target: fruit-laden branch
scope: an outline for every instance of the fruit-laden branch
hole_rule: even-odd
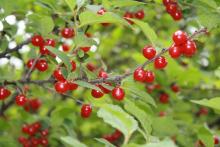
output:
[[[26,40],[20,44],[13,48],[12,49],[6,48],[4,52],[0,53],[0,58],[8,57],[7,56],[7,54],[14,52],[16,52],[20,49],[25,45],[29,44],[31,41],[31,39],[28,39]]]

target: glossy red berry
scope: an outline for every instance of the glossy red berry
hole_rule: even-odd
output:
[[[187,34],[183,31],[179,30],[174,33],[172,38],[173,38],[174,43],[178,46],[186,43],[188,38],[187,39]]]
[[[107,94],[111,92],[112,91],[108,89],[101,85],[98,85],[98,86],[102,91],[102,92]],[[106,85],[111,86],[111,83],[103,83]]]
[[[25,124],[23,124],[22,128],[22,132],[27,134],[29,129],[29,125]]]
[[[154,67],[157,69],[162,69],[166,67],[167,63],[166,58],[162,56],[161,56],[157,58],[156,58],[154,62]]]
[[[184,55],[188,57],[190,57],[194,55],[196,53],[197,49],[195,42],[191,40],[189,40],[186,42],[187,43],[181,46],[182,49],[180,50],[182,50]]]
[[[122,135],[121,131],[120,131],[116,129],[114,133],[111,135],[114,140],[118,140]]]
[[[27,138],[26,138],[22,136],[21,135],[18,139],[19,143],[24,144],[26,141],[27,143]]]
[[[28,100],[25,95],[21,94],[15,97],[17,98],[15,100],[17,105],[22,106],[24,106],[27,102]]]
[[[29,102],[29,104],[33,111],[34,110],[35,111],[39,109],[41,105],[41,101],[39,99],[35,98],[34,99],[30,99]]]
[[[102,9],[98,10],[97,14],[102,15],[107,11],[103,8],[100,8]]]
[[[126,12],[123,17],[124,17],[124,19],[128,21],[129,24],[134,24],[134,22],[130,20],[130,18],[134,18],[134,17],[133,13],[129,12]]]
[[[108,75],[105,71],[101,70],[100,69],[98,76],[98,77],[103,78],[108,78]]]
[[[150,60],[150,59],[154,58],[155,54],[156,56],[156,52],[155,48],[154,48],[151,46],[145,46],[142,50],[142,52],[145,58],[146,58]]]
[[[62,37],[66,38],[70,38],[74,37],[75,33],[73,29],[71,28],[63,28],[61,31],[61,33]]]
[[[176,0],[163,0],[163,3],[165,6],[169,4],[176,3]]]
[[[43,72],[47,70],[48,69],[48,65],[46,60],[42,59],[41,59],[39,60],[38,60],[36,64],[36,68],[41,72]]]
[[[46,39],[45,45],[48,46],[50,46],[55,47],[56,43],[57,42],[53,39]]]
[[[54,70],[53,75],[54,78],[59,81],[64,81],[65,80],[64,76],[63,76],[60,68],[56,68],[58,69]]]
[[[175,13],[171,13],[172,18],[176,21],[183,19],[182,18],[182,12],[179,10],[178,9]]]
[[[34,35],[31,39],[32,45],[40,47],[41,46],[44,44],[44,40],[42,36],[38,35]]]
[[[41,123],[40,122],[36,122],[31,125],[34,127],[35,131],[38,131],[41,127]]]
[[[46,138],[41,138],[41,145],[46,146],[48,145],[48,139]]]
[[[69,88],[69,90],[76,90],[78,87],[78,85],[73,82],[68,82]]]
[[[140,10],[135,13],[135,18],[139,19],[143,19],[145,15],[144,11],[142,10]]]
[[[171,14],[176,13],[177,9],[178,9],[178,5],[176,4],[169,4],[167,5],[166,6],[166,11]]]
[[[140,67],[138,68],[134,71],[133,76],[134,80],[143,82],[145,79],[145,71],[141,68]]]
[[[12,94],[11,93],[8,89],[7,89],[3,87],[0,86],[0,100],[4,100],[5,99]]]
[[[83,104],[81,108],[81,117],[86,118],[87,118],[91,115],[92,111],[92,109],[91,105],[87,104]]]
[[[39,139],[34,137],[31,137],[30,140],[33,146],[34,147],[39,145],[40,143]]]
[[[159,98],[160,102],[164,104],[168,103],[169,101],[169,95],[165,93],[162,93]]]
[[[46,130],[43,130],[40,132],[42,136],[47,136],[49,133],[48,129],[44,129]]]
[[[92,63],[87,63],[87,65],[86,66],[88,70],[92,72],[96,70],[96,66]]]
[[[71,61],[72,68],[72,72],[76,70],[76,65],[75,61]]]
[[[152,83],[154,81],[155,77],[155,75],[152,71],[148,70],[146,72],[145,70],[145,74],[144,81],[148,83]]]
[[[45,45],[41,46],[40,47],[40,54],[43,55],[48,55],[50,52],[46,47]]]
[[[215,145],[219,144],[219,140],[218,136],[214,136],[214,143]]]
[[[174,83],[174,84],[171,85],[171,90],[176,93],[180,91],[180,89],[178,85]]]
[[[64,93],[69,90],[69,84],[65,81],[59,81],[57,82],[56,82],[54,86],[56,91],[59,93]]]
[[[62,44],[62,49],[64,52],[68,52],[70,50],[70,46],[66,44]]]
[[[29,126],[28,130],[28,134],[31,136],[35,134],[36,132],[35,128],[31,125],[32,126]]]
[[[102,138],[106,140],[111,143],[115,141],[115,140],[112,135],[104,135]]]
[[[91,47],[81,47],[79,48],[85,52],[88,52],[89,51]]]
[[[104,95],[101,91],[93,89],[91,92],[91,95],[95,98],[100,98]]]
[[[118,87],[117,87],[112,90],[112,94],[113,98],[119,101],[123,100],[125,95],[124,90],[122,88]]]
[[[181,56],[181,48],[177,46],[173,45],[169,48],[169,53],[171,57],[176,59],[177,58]]]
[[[29,59],[27,63],[27,67],[30,69],[32,67],[35,60],[36,59]],[[35,68],[34,66],[33,69]],[[35,64],[35,66],[36,66],[36,65]]]

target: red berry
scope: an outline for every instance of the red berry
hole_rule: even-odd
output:
[[[197,49],[196,45],[194,41],[189,40],[186,42],[187,43],[181,46],[182,49],[180,50],[182,50],[184,55],[188,57],[190,57],[194,55],[196,53]]]
[[[41,127],[41,123],[40,122],[36,122],[32,124],[32,125],[37,132]]]
[[[178,8],[177,4],[170,4],[166,5],[166,11],[171,14],[176,13],[176,12]]]
[[[81,108],[81,117],[86,118],[87,118],[91,115],[92,111],[92,109],[91,105],[87,104],[83,104]]]
[[[62,44],[62,49],[64,52],[68,52],[70,50],[70,46],[66,44]]]
[[[95,98],[100,98],[104,95],[101,91],[93,89],[91,92],[92,96]]]
[[[76,65],[75,61],[71,61],[72,68],[72,72],[76,70]]]
[[[141,68],[140,67],[138,68],[134,71],[133,76],[134,80],[143,82],[145,79],[145,71]]]
[[[115,141],[115,140],[112,135],[104,135],[102,138],[106,140],[111,143]]]
[[[51,52],[45,47],[45,45],[41,46],[40,47],[40,53],[43,55],[47,55]]]
[[[114,133],[113,132],[112,137],[114,140],[118,140],[122,135],[122,133],[118,130],[116,129]]]
[[[89,51],[91,47],[81,47],[79,48],[85,52],[88,52]]]
[[[48,129],[44,129],[46,130],[43,130],[40,132],[42,136],[47,136],[49,133]]]
[[[44,44],[44,40],[42,36],[38,35],[34,35],[31,39],[32,45],[37,46],[42,46]]]
[[[59,81],[57,82],[56,82],[54,86],[56,91],[59,93],[65,93],[68,89],[69,91],[69,86],[67,82],[65,81]]]
[[[27,67],[30,69],[32,67],[35,60],[36,59],[29,59],[27,63]],[[35,68],[34,66],[33,69]],[[35,66],[36,66],[36,65],[35,64]]]
[[[166,58],[162,56],[161,56],[157,58],[156,58],[154,62],[154,67],[157,69],[164,69],[162,68],[166,67],[167,63]]]
[[[22,132],[24,133],[28,133],[29,127],[29,125],[25,124],[22,126]]]
[[[108,78],[108,75],[105,71],[101,70],[100,69],[98,76],[98,77],[103,78]]]
[[[148,83],[152,83],[153,82],[155,78],[155,74],[151,71],[147,70],[145,73],[144,81]]]
[[[187,34],[183,31],[179,30],[174,33],[172,39],[173,37],[173,40],[177,46],[181,45],[186,43],[188,38],[187,39]]]
[[[16,104],[20,106],[24,106],[28,100],[27,99],[25,95],[21,94],[17,96],[16,97]]]
[[[27,140],[25,137],[21,136],[18,138],[19,143],[23,144],[28,141]]]
[[[204,107],[200,108],[200,109],[198,113],[200,115],[208,115],[208,111],[209,112],[207,108]]]
[[[97,14],[102,15],[107,11],[103,8],[101,8],[97,13]]]
[[[56,43],[57,42],[53,39],[46,39],[46,43],[45,44],[46,46],[50,46],[55,47]]]
[[[169,102],[169,95],[165,93],[163,93],[161,94],[159,99],[161,103],[165,104]]]
[[[69,88],[69,90],[76,90],[78,87],[78,85],[73,82],[68,82]]]
[[[46,138],[41,138],[41,145],[46,146],[48,145],[48,139]]]
[[[182,18],[182,12],[179,10],[178,9],[175,13],[171,13],[172,18],[176,21],[183,19]]]
[[[59,68],[55,70],[54,69],[53,75],[56,80],[60,81],[64,81],[65,80],[64,76],[63,76],[60,68]]]
[[[47,70],[48,69],[48,65],[46,60],[42,59],[41,59],[37,61],[36,68],[41,72],[43,72]]]
[[[0,86],[0,100],[4,100],[5,99],[12,94],[11,93],[8,89],[7,89],[3,87]]]
[[[61,33],[62,37],[66,38],[70,38],[74,37],[75,33],[73,29],[71,28],[63,28],[61,31]]]
[[[134,17],[133,13],[129,12],[126,12],[123,17],[124,17],[124,19],[128,21],[129,24],[134,24],[134,22],[130,20],[130,18],[134,18]]]
[[[96,69],[95,65],[91,63],[87,63],[86,67],[87,67],[88,70],[92,72],[96,70]]]
[[[176,47],[174,43],[169,49],[169,53],[172,58],[177,58],[181,56],[181,47],[180,49],[177,45]]]
[[[30,140],[33,146],[34,147],[39,145],[40,143],[39,139],[37,138],[31,137]]]
[[[33,126],[29,126],[28,131],[27,133],[31,136],[35,134],[36,132],[35,128]]]
[[[174,84],[171,85],[171,89],[172,91],[177,93],[177,91],[178,93],[180,89],[178,85],[174,83]]]
[[[98,86],[102,91],[103,92],[107,94],[111,92],[112,91],[108,89],[101,85],[98,85]],[[103,83],[110,86],[111,86],[111,83]]]
[[[166,116],[166,112],[162,111],[160,112],[159,113],[160,118],[161,117]]]
[[[140,10],[135,13],[135,17],[138,19],[143,19],[145,15],[143,10]]]
[[[163,0],[163,3],[165,6],[169,4],[176,3],[176,0]]]
[[[145,58],[149,59],[149,60],[153,58],[154,58],[155,54],[156,56],[156,52],[155,48],[154,48],[151,46],[145,46],[142,51],[143,54]]]
[[[41,101],[38,99],[37,98],[29,100],[30,108],[31,106],[32,110],[36,110],[35,111],[39,109],[41,105]]]
[[[112,91],[112,95],[114,99],[115,97],[115,99],[120,101],[124,99],[125,94],[123,89],[119,87],[114,88]]]
[[[214,143],[215,145],[219,144],[219,138],[216,136],[214,136]]]

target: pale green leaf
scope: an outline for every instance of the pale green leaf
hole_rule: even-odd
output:
[[[134,6],[146,4],[146,3],[136,1],[132,0],[119,0],[121,1],[117,0],[110,0],[110,5],[114,6],[115,7],[123,7]]]
[[[64,136],[66,137],[61,137],[61,140],[65,143],[73,147],[88,147],[86,145],[82,143],[78,140],[74,138],[69,136]]]
[[[94,85],[84,81],[76,80],[78,81],[74,81],[74,83],[78,84],[79,86],[91,89],[94,89],[100,91],[102,90],[98,87]]]
[[[218,111],[220,111],[220,97],[214,97],[216,98],[209,99],[195,100],[191,100],[191,102],[205,106],[209,107]]]
[[[71,11],[74,11],[74,9],[76,5],[76,0],[65,0],[66,3],[69,7]]]
[[[101,143],[106,145],[104,146],[106,147],[117,147],[106,140],[102,138],[96,138],[94,139]]]
[[[167,139],[159,142],[155,142],[142,145],[138,144],[134,144],[132,143],[127,146],[128,147],[177,147],[172,140],[169,140]]]
[[[204,146],[210,147],[214,147],[213,135],[212,134],[209,129],[204,126],[199,129],[197,134],[199,139],[206,145]]]

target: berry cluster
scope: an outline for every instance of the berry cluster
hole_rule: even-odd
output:
[[[30,70],[30,68],[35,69],[35,68],[39,70],[37,71],[43,72],[47,70],[48,69],[48,65],[46,60],[44,59],[37,59],[39,60],[36,59],[29,59],[27,63],[27,66]],[[34,64],[35,60],[36,60],[36,64]]]
[[[144,20],[145,15],[144,10],[140,9],[142,10],[139,10],[136,12],[135,13],[127,11],[128,12],[125,12],[124,16],[123,16],[125,20],[127,20],[130,25],[131,23],[131,25],[135,23],[129,19],[131,19],[134,18],[142,20],[143,18]]]
[[[30,112],[35,112],[39,109],[41,105],[41,101],[38,99],[37,98],[29,99],[24,95],[22,94],[18,94],[20,95],[17,95],[15,99],[16,103],[18,106],[22,106],[23,107],[25,111]]]
[[[181,56],[181,55],[185,55],[186,57],[190,57],[194,55],[196,53],[197,49],[196,45],[194,41],[190,39],[184,31],[179,30],[174,33],[172,38],[173,38],[174,43],[173,44],[169,49],[169,53],[172,58],[177,58]]]
[[[0,100],[4,100],[11,95],[11,92],[9,90],[4,87],[0,86]]]
[[[178,5],[177,1],[175,0],[163,0],[163,3],[166,8],[166,10],[171,16],[175,21],[181,20],[182,18],[182,12],[179,6]]]
[[[23,133],[28,135],[28,137],[21,136],[18,138],[19,144],[20,142],[23,146],[24,147],[36,147],[40,146],[44,147],[48,146],[48,141],[47,137],[49,133],[48,128],[42,128],[42,126],[40,122],[34,122],[36,123],[28,124],[24,124],[22,127],[22,131]]]
[[[103,138],[111,143],[112,143],[118,140],[118,138],[119,140],[122,135],[122,133],[118,130],[117,129],[111,134],[105,135],[101,138]]]

